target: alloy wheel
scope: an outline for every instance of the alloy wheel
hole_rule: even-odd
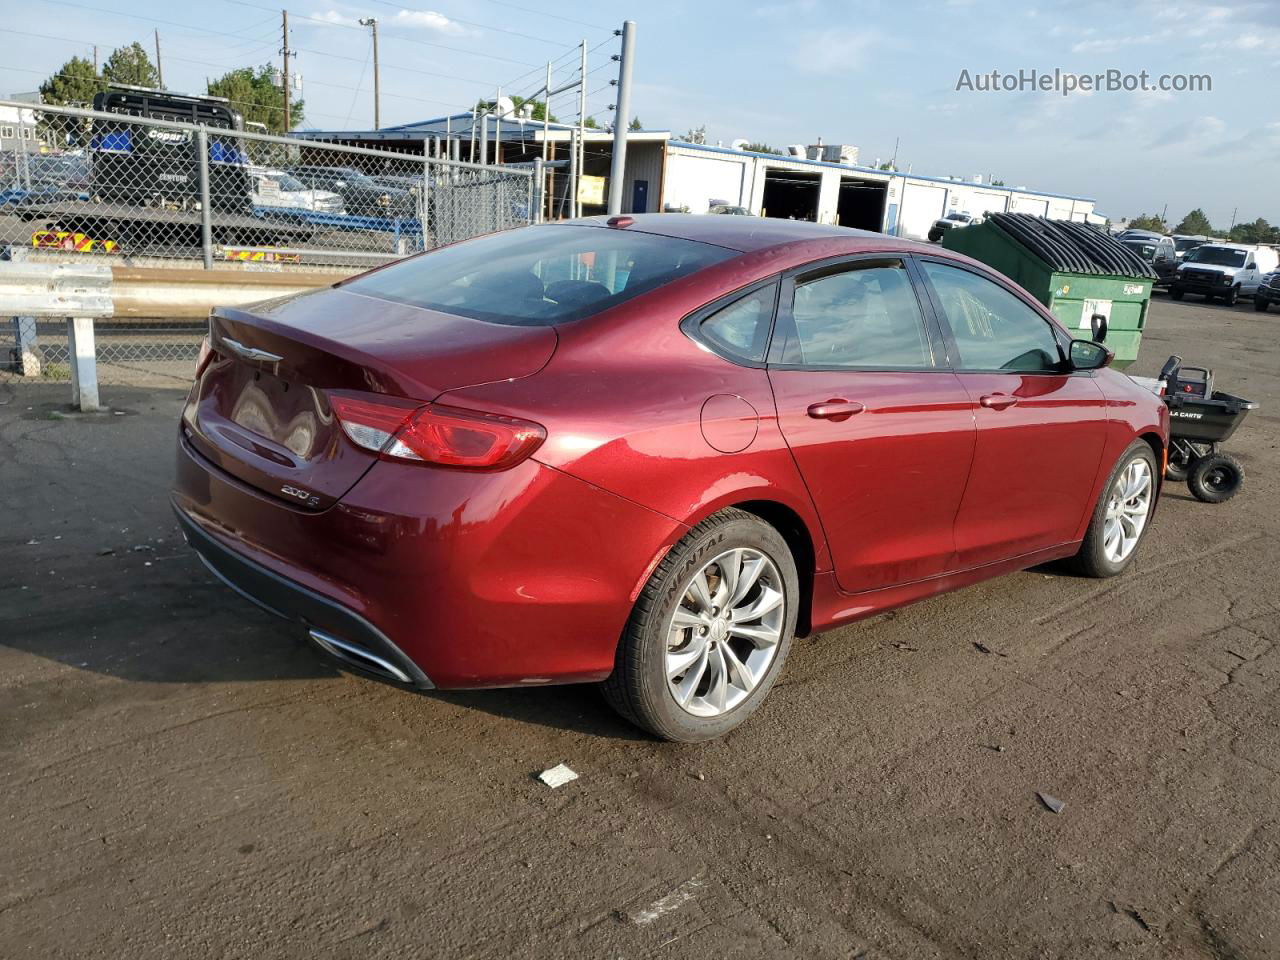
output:
[[[766,554],[752,548],[738,548],[724,552],[706,563],[690,579],[668,625],[665,665],[668,688],[677,705],[694,716],[713,717],[728,713],[745,700],[765,677],[776,656],[785,622],[785,598],[783,582],[777,566]]]
[[[1145,458],[1139,457],[1131,461],[1118,476],[1110,491],[1104,522],[1103,549],[1107,559],[1114,563],[1120,563],[1127,559],[1138,543],[1148,518],[1154,488],[1151,468]]]

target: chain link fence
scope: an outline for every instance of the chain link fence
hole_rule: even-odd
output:
[[[204,110],[200,125],[154,116],[161,110],[139,99],[137,107],[122,99],[119,112],[23,106],[33,110],[46,142],[16,141],[16,147],[0,153],[0,243],[123,258],[300,263],[361,268],[454,241],[534,222],[538,208],[533,172],[527,168],[480,165],[411,154],[266,135],[236,128],[239,116],[224,108]]]
[[[135,266],[182,263],[218,270],[324,270],[343,275],[437,246],[536,221],[541,205],[540,185],[531,168],[474,164],[427,156],[268,135],[241,129],[238,115],[214,102],[199,105],[192,123],[162,109],[164,98],[121,94],[109,111],[12,104],[34,112],[40,136],[0,151],[0,244],[28,258],[91,258],[94,262]],[[158,385],[189,382],[205,325],[201,322],[118,320],[99,321],[96,340],[100,382]],[[70,374],[64,325],[55,321],[0,317],[0,383],[68,380]]]

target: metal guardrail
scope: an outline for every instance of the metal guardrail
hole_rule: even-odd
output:
[[[86,412],[100,409],[98,371],[99,347],[94,326],[103,321],[131,318],[204,319],[215,305],[241,305],[327,286],[342,278],[340,274],[298,270],[261,271],[235,270],[205,271],[195,267],[137,268],[78,263],[0,262],[0,317],[11,318],[13,345],[9,362],[15,375],[33,381],[47,376],[50,360],[40,341],[41,320],[66,320],[66,352],[58,351],[58,362],[68,365],[73,405]],[[169,333],[158,335],[167,353],[157,358],[172,365],[186,363],[188,350]],[[108,349],[138,351],[135,341],[108,337]]]

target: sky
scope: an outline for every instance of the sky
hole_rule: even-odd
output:
[[[497,91],[525,95],[540,85],[549,59],[559,80],[577,71],[579,40],[588,44],[588,113],[608,122],[618,41],[611,33],[628,17],[637,23],[632,112],[648,128],[684,132],[705,125],[710,143],[744,138],[774,145],[823,142],[857,144],[863,164],[896,156],[899,168],[934,176],[995,176],[1011,186],[1095,198],[1098,211],[1114,219],[1165,211],[1172,225],[1194,206],[1203,208],[1215,226],[1261,217],[1280,223],[1280,2],[1169,0],[1056,4],[946,0],[937,3],[816,0],[558,0],[288,0],[295,71],[303,76],[307,128],[348,129],[372,126],[372,72],[369,35],[358,19],[379,19],[383,125],[441,116]],[[203,93],[205,80],[237,66],[279,62],[280,6],[253,0],[203,0],[198,4],[137,0],[0,0],[9,39],[0,68],[0,91],[30,91],[72,55],[107,57],[112,47],[139,39],[151,49],[154,29],[160,32],[165,83],[170,89]],[[1193,91],[981,91],[978,78],[993,71],[1086,74],[1208,75],[1212,89]],[[553,100],[552,111],[562,121],[577,116],[576,91]]]

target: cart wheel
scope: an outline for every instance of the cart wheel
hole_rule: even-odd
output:
[[[1237,459],[1227,454],[1215,453],[1199,458],[1193,463],[1187,482],[1191,493],[1198,499],[1207,503],[1222,503],[1236,495],[1243,486],[1244,480],[1244,469]]]
[[[1170,457],[1166,466],[1165,475],[1165,479],[1170,482],[1181,483],[1187,481],[1192,463],[1185,462],[1180,459],[1175,459],[1175,455],[1171,453]]]

